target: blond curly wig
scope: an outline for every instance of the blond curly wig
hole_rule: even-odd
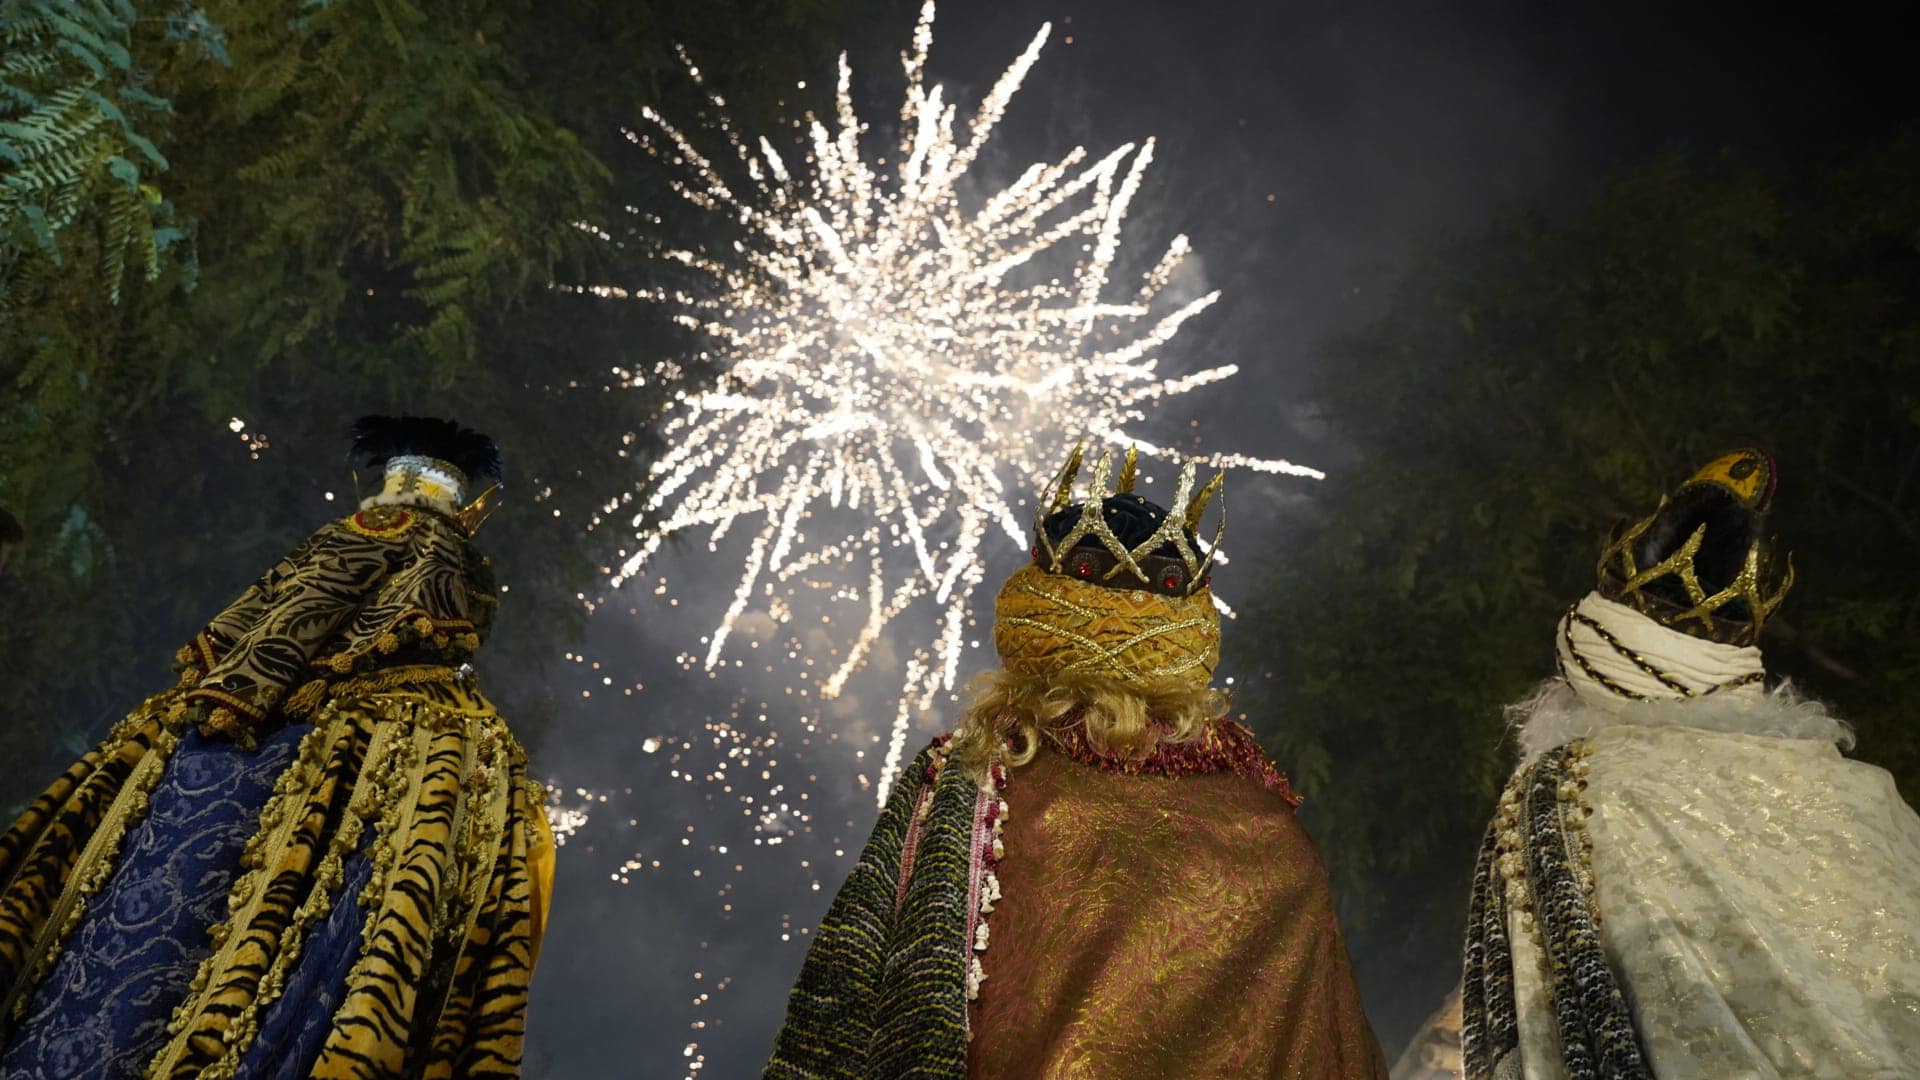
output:
[[[994,760],[1013,768],[1032,761],[1049,735],[1083,723],[1088,743],[1099,754],[1122,761],[1139,761],[1163,744],[1176,745],[1200,741],[1210,723],[1226,714],[1229,700],[1222,691],[1182,678],[1128,686],[1110,678],[1079,674],[1028,675],[1000,669],[979,674],[967,685],[967,702],[961,714],[951,748],[951,760],[982,781]]]

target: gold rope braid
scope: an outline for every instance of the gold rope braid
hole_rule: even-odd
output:
[[[222,1058],[199,1075],[207,1080],[225,1080],[238,1074],[241,1059],[257,1037],[263,1015],[283,995],[286,983],[300,957],[310,931],[331,911],[334,898],[343,882],[345,860],[357,850],[368,820],[378,820],[380,794],[393,789],[394,774],[389,760],[398,756],[394,749],[395,725],[376,722],[362,761],[361,771],[326,853],[313,872],[308,894],[282,933],[275,957],[226,1035],[228,1046]]]
[[[374,695],[411,686],[458,683],[466,678],[458,667],[439,664],[418,664],[390,667],[368,674],[335,682],[326,678],[316,678],[303,685],[288,698],[281,710],[290,716],[303,717],[310,714],[328,699],[343,700],[353,697]]]
[[[1567,653],[1589,678],[1616,695],[1634,700],[1645,701],[1646,697],[1615,682],[1591,665],[1579,651],[1571,636],[1572,617],[1574,613],[1570,609],[1567,619],[1562,622],[1562,634]]]
[[[1569,609],[1568,618],[1588,628],[1617,652],[1663,685],[1685,697],[1691,697],[1695,694],[1689,687],[1667,674],[1626,646],[1611,632],[1596,620],[1581,613],[1576,609]]]
[[[1087,659],[1068,665],[1067,670],[1091,667],[1105,667],[1123,678],[1137,674],[1121,664],[1120,657],[1126,652],[1156,638],[1183,632],[1207,624],[1205,619],[1191,619],[1145,629],[1112,646],[1103,645],[1092,637],[1062,626],[1023,616],[1002,615],[999,620],[1002,624],[1033,629],[1062,638],[1080,646],[1092,654]],[[1202,654],[1198,654],[1145,675],[1153,677],[1164,677],[1184,674],[1204,664],[1208,658]]]

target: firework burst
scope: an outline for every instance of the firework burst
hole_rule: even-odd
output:
[[[716,540],[744,520],[755,530],[730,605],[706,643],[705,665],[717,664],[743,615],[758,609],[779,623],[793,617],[787,598],[806,575],[838,569],[832,598],[858,613],[860,625],[818,674],[820,698],[837,696],[891,624],[911,610],[935,611],[926,639],[904,661],[904,685],[877,791],[881,800],[897,771],[910,719],[953,685],[967,636],[966,617],[996,531],[1024,548],[1027,528],[1016,508],[1077,438],[1139,448],[1143,456],[1176,456],[1130,432],[1160,402],[1235,375],[1231,363],[1176,376],[1159,371],[1161,350],[1220,294],[1177,300],[1168,289],[1190,248],[1182,235],[1135,281],[1115,282],[1125,218],[1154,154],[1151,139],[1094,157],[1082,148],[1026,168],[1010,185],[973,197],[988,181],[972,169],[1049,37],[1045,25],[966,119],[925,76],[935,5],[925,3],[904,61],[906,89],[897,142],[869,159],[843,54],[831,118],[803,117],[784,152],[764,137],[748,142],[725,117],[725,101],[709,91],[712,158],[689,135],[650,110],[634,140],[675,166],[675,189],[689,203],[738,227],[731,251],[671,250],[663,254],[703,280],[697,285],[632,294],[604,286],[586,291],[671,304],[680,323],[704,335],[716,385],[678,397],[660,429],[668,448],[639,490],[610,501],[601,520],[630,516],[639,544],[611,574],[615,587],[643,571],[669,536],[704,529]],[[1210,464],[1317,478],[1318,471],[1280,461],[1211,453]]]

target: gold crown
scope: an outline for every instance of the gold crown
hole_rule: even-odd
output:
[[[1172,502],[1153,534],[1131,547],[1116,535],[1107,519],[1104,502],[1111,495],[1134,495],[1138,457],[1136,448],[1127,449],[1115,489],[1107,491],[1114,455],[1104,452],[1094,463],[1087,496],[1073,525],[1057,542],[1049,538],[1045,525],[1046,518],[1075,506],[1073,488],[1084,458],[1084,445],[1077,445],[1036,506],[1033,555],[1036,564],[1048,572],[1084,579],[1107,587],[1139,589],[1175,596],[1189,596],[1210,584],[1208,573],[1225,530],[1224,497],[1212,538],[1202,555],[1188,537],[1198,526],[1209,503],[1223,490],[1224,473],[1217,474],[1195,495],[1197,463],[1189,460],[1182,468]],[[1175,555],[1154,554],[1167,545],[1174,549]],[[1082,546],[1090,537],[1099,544]]]
[[[1756,537],[1748,546],[1738,572],[1724,587],[1709,595],[1700,581],[1696,559],[1708,535],[1708,524],[1700,523],[1677,549],[1644,570],[1638,566],[1634,548],[1670,504],[1664,495],[1653,513],[1631,526],[1617,530],[1603,549],[1597,568],[1603,593],[1672,628],[1702,638],[1735,645],[1756,645],[1767,618],[1778,608],[1795,581],[1790,554],[1784,560],[1784,571],[1775,575],[1775,539]],[[1773,480],[1772,460],[1759,450],[1740,450],[1716,459],[1690,477],[1678,491],[1698,486],[1719,487],[1758,516],[1771,500]],[[1689,602],[1684,604],[1646,590],[1648,586],[1667,578],[1677,579]],[[1722,613],[1726,607],[1737,602],[1745,605],[1745,618],[1733,618]]]

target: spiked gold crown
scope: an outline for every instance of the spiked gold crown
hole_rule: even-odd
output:
[[[1679,631],[1701,638],[1736,645],[1756,645],[1767,618],[1777,609],[1795,581],[1791,556],[1776,561],[1776,539],[1757,534],[1775,487],[1774,462],[1764,451],[1745,449],[1726,454],[1700,469],[1644,519],[1616,530],[1603,549],[1597,569],[1603,594]],[[1725,582],[1709,593],[1703,574],[1712,582]],[[1686,539],[1661,553],[1684,530]],[[1710,556],[1719,566],[1703,568],[1702,563]]]
[[[1149,520],[1161,509],[1134,493],[1138,469],[1138,452],[1131,447],[1123,457],[1116,487],[1107,490],[1115,457],[1105,452],[1094,463],[1086,499],[1076,504],[1073,489],[1085,456],[1084,446],[1077,446],[1042,496],[1036,511],[1032,556],[1040,569],[1113,588],[1140,589],[1169,596],[1190,596],[1209,585],[1211,565],[1225,528],[1224,497],[1211,540],[1201,553],[1194,537],[1206,508],[1222,491],[1225,474],[1217,474],[1195,494],[1197,462],[1188,461],[1181,470],[1172,502],[1145,537],[1131,543],[1116,534],[1109,513],[1135,508]],[[1046,527],[1049,519],[1078,510],[1069,527],[1055,538]]]

